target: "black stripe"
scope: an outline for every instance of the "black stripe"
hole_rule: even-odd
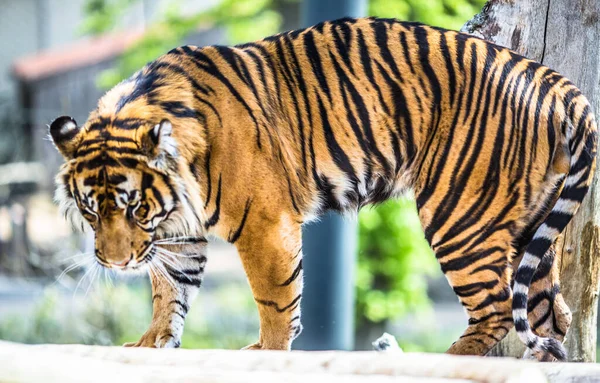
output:
[[[534,283],[542,279],[545,279],[549,275],[552,270],[552,268],[554,261],[554,255],[555,255],[554,251],[547,251],[538,265],[536,269],[536,273],[535,273],[531,283]]]
[[[228,79],[221,73],[219,69],[210,58],[198,49],[186,53],[193,59],[193,63],[200,69],[204,71],[218,80],[224,85],[226,86],[229,91],[239,103],[243,106],[255,125],[257,145],[259,149],[262,148],[260,140],[260,134],[259,125],[252,109]]]
[[[411,162],[414,158],[416,152],[413,131],[412,119],[406,98],[402,89],[391,77],[383,67],[376,61],[374,61],[385,82],[389,88],[389,92],[392,98],[392,106],[394,109],[394,120],[397,125],[397,132],[404,144],[406,150],[407,162]]]
[[[293,63],[292,67],[295,79],[300,89],[304,102],[304,111],[306,112],[309,125],[312,120],[312,114],[309,101],[309,93],[307,90],[307,86],[305,82],[305,77],[302,71],[302,67],[300,64],[293,45],[290,41],[286,39],[286,43],[288,47],[288,52],[292,59]],[[302,148],[302,159],[305,172],[307,171],[307,166],[305,142],[303,115],[301,113],[299,120],[299,125],[300,141]]]
[[[440,52],[444,58],[445,63],[448,74],[448,88],[450,95],[450,104],[453,105],[456,91],[456,79],[450,50],[447,44],[446,36],[443,32],[440,36]]]
[[[368,154],[373,153],[378,159],[380,164],[383,168],[385,173],[389,176],[391,176],[389,164],[386,157],[382,154],[378,148],[372,131],[368,109],[358,90],[354,86],[350,79],[340,66],[334,56],[332,54],[330,57],[334,65],[334,67],[340,83],[340,90],[345,99],[345,90],[347,90],[358,113],[358,118],[364,131],[366,148],[363,148]],[[350,107],[346,107],[348,120],[352,124],[354,123],[355,119]],[[362,134],[357,136],[362,147]],[[359,129],[354,129],[355,133]]]
[[[125,130],[133,130],[138,129],[140,125],[144,124],[144,121],[140,119],[132,118],[116,118],[118,119],[111,120],[110,123],[113,127]]]
[[[120,174],[110,174],[112,175],[108,175],[108,183],[109,183],[113,185],[117,185],[124,182],[127,182],[128,178],[124,175]]]
[[[139,161],[137,159],[129,157],[119,157],[118,160],[119,163],[123,166],[130,169],[136,169],[139,163]]]
[[[547,238],[541,237],[537,237],[532,240],[528,246],[526,251],[530,254],[535,256],[541,259],[552,243],[552,240]]]
[[[116,159],[108,155],[104,152],[97,156],[90,159],[84,162],[83,161],[78,164],[76,170],[79,173],[84,170],[93,170],[102,167],[119,167],[119,163]]]
[[[488,293],[484,300],[482,301],[476,306],[472,308],[468,308],[468,312],[475,312],[494,304],[494,303],[507,301],[511,296],[511,291],[509,287],[506,287],[497,294]]]
[[[389,115],[390,114],[390,110],[384,98],[380,87],[374,76],[372,65],[372,59],[369,54],[369,51],[362,32],[359,28],[358,33],[358,39],[359,53],[361,61],[362,66],[365,73],[369,82],[376,90],[378,95],[379,103],[382,107],[385,113]]]
[[[537,294],[530,299],[526,299],[517,303],[513,303],[513,308],[524,308],[525,304],[527,307],[527,311],[531,312],[540,304],[546,300],[549,304],[549,309],[551,309],[554,301],[554,295],[551,290],[542,290]],[[518,294],[522,297],[519,299],[528,298],[522,294]]]
[[[207,176],[207,196],[204,206],[205,210],[211,200],[212,184],[211,180],[210,163],[211,151],[209,147],[206,153],[205,166],[205,168]]]
[[[477,282],[469,284],[463,285],[458,285],[453,287],[454,292],[460,297],[464,298],[465,297],[469,297],[474,295],[478,293],[483,290],[490,290],[498,284],[498,280],[491,280],[493,281],[481,282]]]
[[[514,320],[515,327],[516,331],[521,333],[526,332],[529,328],[529,324],[526,318],[519,318]]]
[[[402,31],[399,33],[399,37],[402,47],[403,47],[402,52],[406,63],[409,67],[410,70],[412,74],[415,74],[415,70],[413,65],[412,63],[410,50],[408,46],[406,36],[406,32]]]
[[[531,326],[533,331],[535,331],[543,324],[548,320],[552,313],[553,312],[549,309],[547,310],[546,310],[545,314],[540,317],[534,322],[532,326]]]
[[[292,98],[292,103],[294,107],[295,116],[298,123],[298,131],[302,153],[303,169],[307,169],[306,156],[306,152],[304,134],[304,122],[297,96],[297,92],[294,86],[294,80],[298,83],[301,89],[302,94],[305,90],[304,85],[297,73],[298,69],[295,67],[296,80],[292,74],[292,67],[286,58],[285,50],[281,40],[276,41],[276,50],[281,66],[281,71],[280,72],[283,78],[289,94]],[[285,41],[289,51],[295,57],[293,46],[287,38]],[[281,106],[281,99],[284,97],[279,97],[280,108]],[[278,77],[276,73],[272,77],[277,78]],[[297,62],[293,64],[296,66]]]
[[[156,62],[152,64],[152,70],[157,70],[163,68],[176,73],[180,76],[184,77],[188,83],[190,83],[195,90],[200,93],[207,96],[211,94],[215,94],[214,90],[209,86],[205,84],[201,84],[197,82],[194,78],[190,76],[190,71],[187,69],[175,64],[166,62]],[[186,46],[183,50],[185,54],[189,56],[192,52],[191,48]]]
[[[317,96],[318,105],[324,133],[329,153],[337,166],[345,173],[353,184],[356,185],[357,179],[354,169],[347,155],[346,154],[336,141],[334,133],[329,121],[328,115],[320,96]]]
[[[127,81],[130,82],[134,82],[134,88],[132,92],[121,97],[116,106],[116,112],[118,113],[125,105],[145,96],[149,97],[150,93],[162,84],[162,80],[164,79],[164,75],[152,70],[150,65],[138,73],[138,75],[134,78]]]
[[[416,27],[414,30],[415,37],[418,43],[420,60],[432,91],[434,99],[431,107],[435,122],[441,117],[441,111],[442,103],[441,105],[442,90],[438,79],[430,63],[429,54],[430,50],[428,38],[428,33],[426,29],[422,27]],[[437,113],[433,110],[437,108]]]
[[[279,285],[281,287],[290,285],[299,275],[303,268],[302,264],[302,260],[300,260],[298,264],[294,270],[292,274],[286,281]]]
[[[120,143],[131,143],[137,145],[137,141],[127,137],[117,136],[107,136],[109,137],[96,138],[92,138],[84,140],[80,145],[80,148],[86,148],[86,146],[90,146],[96,144],[103,144],[111,142]]]
[[[490,248],[476,251],[474,252],[465,253],[461,256],[445,261],[440,260],[440,265],[443,272],[446,273],[450,271],[455,271],[462,270],[489,256],[499,252],[501,253],[505,253],[507,249],[497,246],[495,246]],[[438,255],[437,251],[435,255]]]
[[[256,302],[262,305],[268,306],[270,307],[274,307],[277,312],[281,313],[286,311],[296,304],[301,298],[302,294],[300,294],[286,306],[282,308],[280,308],[278,304],[276,302],[272,301],[256,299]]]
[[[342,23],[331,27],[331,32],[336,49],[339,56],[344,62],[346,66],[353,75],[354,72],[351,61],[349,48],[351,47],[352,39],[352,31],[346,24]]]
[[[196,165],[199,160],[199,157],[197,156],[196,155],[188,165],[190,172],[196,180],[199,180],[200,176],[200,173],[197,165]]]
[[[250,89],[254,95],[255,99],[259,100],[261,97],[255,83],[254,82],[251,75],[248,70],[244,60],[229,47],[219,46],[214,46],[215,49],[227,63],[236,74]],[[264,116],[268,117],[269,113],[264,108],[264,103],[261,102],[257,102]],[[258,140],[260,143],[260,130],[257,130]]]
[[[401,82],[403,82],[403,79],[388,45],[388,33],[386,25],[381,23],[372,23],[371,26],[374,32],[376,44],[379,49],[379,52],[383,60],[388,66],[392,71],[396,78]]]
[[[520,265],[515,276],[515,283],[518,283],[528,287],[530,284],[534,274],[535,274],[536,269],[528,266],[522,265]]]
[[[216,206],[215,210],[213,214],[205,224],[205,228],[207,229],[215,225],[219,220],[220,211],[221,195],[221,175],[220,173],[219,177],[217,193],[215,202]]]
[[[472,318],[474,317],[469,318],[468,323],[470,325],[475,325],[484,322],[497,316],[499,316],[503,314],[504,313],[498,312],[493,312],[478,318]]]
[[[175,339],[175,336],[173,334],[169,333],[167,334],[166,334],[162,336],[158,339],[158,343],[159,342],[164,339],[166,338],[170,338]]]
[[[195,278],[188,275],[180,271],[173,268],[164,262],[163,265],[167,272],[176,282],[180,284],[193,286],[200,287],[202,282],[201,278]],[[199,274],[200,272],[195,273]]]
[[[330,103],[332,102],[332,97],[326,78],[327,77],[324,71],[318,49],[315,44],[314,36],[313,32],[309,30],[306,34],[303,35],[304,39],[304,43],[305,51],[307,57],[310,62],[313,72],[319,84],[321,92],[325,93]]]
[[[190,118],[199,120],[204,122],[205,118],[204,115],[197,111],[184,105],[184,103],[179,101],[164,101],[160,103],[161,108],[166,112],[177,118]]]
[[[170,304],[175,304],[181,307],[185,314],[187,314],[188,310],[189,310],[189,306],[185,303],[179,300],[173,300],[168,303]]]
[[[252,203],[252,199],[248,199],[245,206],[244,211],[244,213],[241,222],[239,226],[233,234],[230,231],[228,238],[228,242],[233,243],[235,243],[239,238],[245,225],[246,220]]]

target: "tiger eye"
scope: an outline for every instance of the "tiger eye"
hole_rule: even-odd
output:
[[[148,205],[146,204],[142,204],[138,209],[136,213],[137,216],[146,216],[146,215],[148,212]]]

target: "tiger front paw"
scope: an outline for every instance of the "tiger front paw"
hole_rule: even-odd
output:
[[[175,334],[171,328],[165,327],[151,326],[145,334],[143,334],[139,341],[126,343],[122,346],[127,347],[138,347],[161,348],[176,348],[180,347],[181,341],[181,337],[179,334]]]
[[[242,348],[241,350],[261,350],[263,349],[261,343],[259,342],[257,342],[255,343]]]

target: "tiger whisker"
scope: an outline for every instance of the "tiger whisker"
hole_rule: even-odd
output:
[[[193,242],[187,241],[189,242],[168,242],[154,243],[155,245],[164,246],[162,245],[174,246],[193,245],[195,245],[199,243],[200,242]]]
[[[178,237],[173,237],[160,239],[153,241],[156,244],[163,244],[167,243],[172,244],[179,244],[181,243],[186,244],[190,244],[206,242],[206,239],[202,237],[185,236],[182,236]]]
[[[176,285],[175,282],[163,265],[159,263],[158,263],[154,265],[158,271],[163,278],[173,289],[176,289]]]
[[[150,270],[152,271],[154,275],[158,277],[163,277],[160,279],[162,279],[166,280],[173,289],[177,289],[175,283],[172,278],[164,268],[164,266],[159,262],[157,263],[155,259],[152,259],[149,263]]]
[[[156,248],[157,252],[160,252],[164,254],[178,258],[194,258],[198,255],[177,253],[163,248],[158,247]]]
[[[88,252],[86,253],[79,253],[62,259],[58,260],[60,263],[64,263],[71,260],[79,258],[87,258],[94,255],[94,252]]]
[[[99,274],[99,266],[96,264],[97,265],[93,266],[93,271],[90,277],[90,280],[87,287],[84,297],[88,297],[87,296],[92,285],[97,282],[97,278]]]
[[[173,259],[168,258],[164,255],[158,254],[158,258],[165,264],[166,264],[176,271],[184,276],[189,280],[191,281],[193,279],[185,273]]]
[[[90,263],[94,261],[93,258],[86,258],[88,259],[83,259],[76,262],[72,264],[63,270],[56,279],[54,283],[58,283],[65,275],[71,271]]]
[[[158,259],[162,261],[172,267],[176,269],[178,268],[178,266],[173,258],[169,258],[169,256],[170,255],[158,252],[157,253]]]
[[[104,283],[107,287],[108,286],[110,281],[108,276],[107,269],[108,268],[103,268],[103,277]]]
[[[73,297],[75,296],[80,286],[84,279],[86,279],[94,269],[93,265],[92,267],[89,267],[84,274],[80,279],[76,286],[76,287],[73,293]]]

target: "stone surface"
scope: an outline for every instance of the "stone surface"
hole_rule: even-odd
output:
[[[594,381],[600,374],[600,365],[590,364],[548,363],[544,364],[507,358],[491,358],[454,356],[442,354],[432,354],[381,352],[341,352],[337,351],[311,352],[202,350],[130,348],[74,345],[24,345],[0,341],[0,382],[103,382],[118,381],[139,382],[179,381],[194,382],[308,382],[412,382],[541,382]]]

